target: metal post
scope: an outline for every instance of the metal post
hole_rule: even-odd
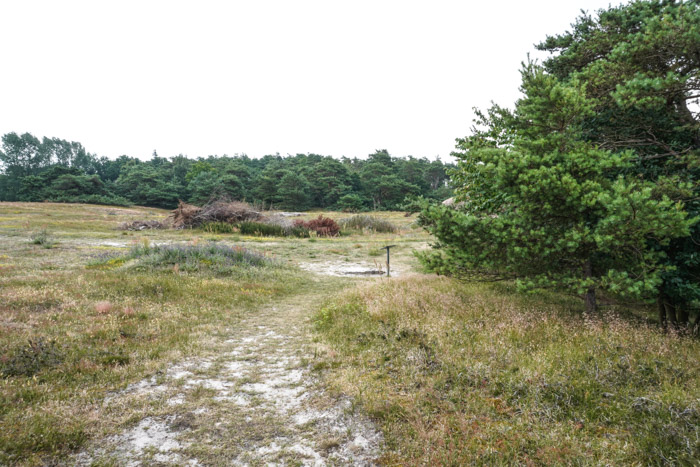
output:
[[[387,277],[390,277],[390,250],[387,246],[386,250],[387,256]]]
[[[390,248],[391,248],[397,245],[389,245],[384,247],[381,249],[386,249],[387,255],[387,277],[390,277]]]

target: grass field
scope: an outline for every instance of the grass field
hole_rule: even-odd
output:
[[[693,464],[700,455],[700,343],[692,339],[663,333],[619,309],[584,319],[581,303],[554,295],[519,296],[506,286],[471,285],[419,273],[413,251],[427,247],[429,238],[401,213],[379,213],[375,215],[399,227],[395,232],[349,231],[336,238],[261,237],[190,230],[121,231],[116,228],[125,221],[165,219],[166,210],[43,203],[0,203],[0,465],[52,465],[91,443],[137,425],[145,416],[164,413],[167,408],[146,398],[132,397],[116,405],[104,402],[145,378],[161,375],[177,361],[213,356],[227,337],[256,316],[269,317],[272,307],[313,297],[313,303],[294,305],[294,320],[312,320],[315,330],[314,356],[308,362],[335,393],[351,395],[355,409],[368,413],[384,433],[385,449],[379,461],[389,464],[573,464],[578,465]],[[193,440],[190,449],[212,464],[225,463],[231,450],[220,449],[216,455],[205,441]],[[392,244],[392,278],[344,274],[383,268],[385,245]],[[200,390],[187,408],[203,404],[212,391]],[[208,416],[227,414],[226,407],[217,407]],[[341,213],[323,213],[338,220],[349,216]]]
[[[105,436],[133,423],[147,411],[143,401],[111,411],[102,406],[103,398],[165,368],[173,361],[209,353],[216,337],[232,332],[240,318],[291,295],[331,287],[297,266],[301,262],[309,269],[334,264],[381,261],[377,248],[388,241],[402,245],[394,255],[397,268],[410,268],[412,245],[426,240],[420,232],[406,227],[413,219],[404,219],[400,213],[386,213],[381,216],[400,222],[405,228],[399,233],[366,237],[359,233],[338,238],[282,239],[223,234],[217,235],[195,230],[150,230],[127,233],[116,229],[121,223],[134,220],[163,220],[168,212],[156,209],[39,203],[0,203],[0,420],[0,464],[41,465],[77,449],[88,440]],[[230,264],[220,255],[185,258],[157,250],[159,244],[193,248],[244,248],[270,261],[268,266]]]

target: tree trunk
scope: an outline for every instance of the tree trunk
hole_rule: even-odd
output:
[[[677,317],[675,304],[672,301],[668,296],[664,295],[663,299],[664,303],[664,307],[666,312],[666,315],[672,327],[676,329],[678,325],[677,322]]]
[[[677,311],[676,315],[677,319],[679,325],[686,327],[688,324],[689,318],[689,314],[688,310],[681,306],[679,306],[676,311]]]
[[[585,307],[587,313],[596,313],[596,304],[595,289],[592,285],[586,292],[585,297]],[[584,265],[584,275],[587,279],[592,278],[592,264],[589,258]]]
[[[657,304],[659,323],[661,327],[665,330],[667,327],[667,319],[663,296],[660,292],[657,298]]]
[[[591,286],[587,291],[585,295],[585,304],[587,313],[596,313],[596,302],[595,289]]]

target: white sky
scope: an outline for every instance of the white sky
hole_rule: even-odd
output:
[[[472,121],[472,107],[486,108],[491,100],[508,106],[518,97],[519,65],[545,36],[566,31],[582,9],[592,11],[609,6],[611,0],[451,1],[296,1],[64,1],[0,0],[0,134],[29,132],[38,137],[53,136],[82,143],[88,151],[112,158],[122,154],[148,159],[155,148],[160,156],[168,157],[181,153],[191,157],[243,153],[255,158],[267,154],[315,153],[335,156],[362,157],[384,147],[394,156],[447,157],[454,147],[454,139],[467,134]]]

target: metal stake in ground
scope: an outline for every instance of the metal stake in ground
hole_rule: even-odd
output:
[[[386,249],[387,255],[387,277],[390,277],[390,248],[397,246],[395,245],[390,245],[386,246],[379,249]]]

